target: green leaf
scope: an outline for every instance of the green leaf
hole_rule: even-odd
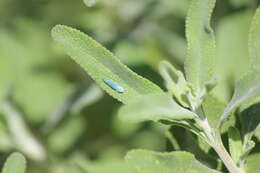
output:
[[[149,95],[143,96],[135,99],[120,108],[119,113],[120,118],[128,122],[139,122],[151,120],[156,121],[163,120],[170,121],[188,119],[192,119],[196,117],[196,114],[188,110],[183,108],[176,103],[169,95],[163,94],[151,94]]]
[[[260,93],[260,78],[259,71],[252,71],[248,73],[237,83],[232,99],[222,114],[218,123],[218,129],[219,129],[225,120],[229,117],[233,110],[234,110],[238,107],[243,103],[251,98],[252,98]]]
[[[176,98],[179,103],[185,107],[189,107],[189,103],[188,99],[186,95],[189,92],[191,92],[186,81],[182,72],[174,68],[170,63],[166,61],[162,61],[159,65],[159,70],[161,75],[164,79],[166,87],[170,93],[170,94]]]
[[[257,154],[253,154],[249,156],[246,160],[245,167],[246,173],[254,173],[258,172],[259,169],[260,171],[260,153],[255,153]]]
[[[160,88],[148,80],[143,78],[132,71],[120,62],[113,54],[103,47],[98,43],[88,36],[77,30],[66,26],[58,25],[52,29],[52,36],[56,42],[63,46],[66,52],[79,64],[83,67],[96,82],[100,84],[102,88],[115,98],[125,103],[129,102],[132,99],[142,95],[153,93],[161,93],[162,91]],[[120,93],[112,89],[111,87],[104,83],[104,80],[109,80],[120,86],[124,89],[124,93]]]
[[[137,173],[131,169],[124,161],[123,159],[119,159],[114,157],[111,157],[107,159],[101,159],[94,161],[89,161],[84,158],[80,157],[77,157],[74,162],[79,166],[84,169],[85,172],[88,173]]]
[[[195,159],[195,157],[191,154],[187,152],[174,152],[164,153],[156,152],[145,150],[134,150],[129,152],[128,152],[125,158],[128,163],[135,168],[137,172],[142,173],[160,173],[158,172],[167,173],[203,173],[220,173],[217,171],[209,168],[205,166]]]
[[[260,41],[260,8],[258,8],[252,21],[250,32],[249,39],[249,49],[250,57],[252,61],[252,66],[256,68],[260,69],[260,51],[259,47]]]
[[[236,164],[239,164],[240,159],[242,155],[243,149],[242,141],[240,133],[237,128],[233,127],[230,127],[228,131],[228,135],[229,139],[228,138],[229,146],[229,150],[232,158]]]
[[[25,173],[26,167],[26,160],[22,154],[18,153],[14,153],[10,155],[6,161],[3,168],[2,173]]]
[[[210,94],[206,96],[204,101],[203,104],[203,109],[212,129],[217,130],[216,127],[220,117],[224,110],[226,106],[226,104],[219,99],[213,94],[215,93],[210,93]],[[236,119],[233,115],[228,121],[226,121],[221,130],[222,134],[223,133],[227,132],[229,127],[233,125],[235,125]]]
[[[188,43],[188,48],[187,57],[185,61],[185,70],[188,82],[191,83],[197,95],[199,94],[201,89],[203,89],[206,82],[212,79],[213,75],[213,71],[215,58],[215,39],[213,31],[210,26],[210,21],[211,15],[215,6],[215,0],[192,0],[187,16],[186,23],[186,35]]]

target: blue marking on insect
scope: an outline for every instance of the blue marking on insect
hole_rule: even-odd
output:
[[[119,85],[116,83],[110,80],[105,79],[103,80],[104,82],[105,83],[111,88],[116,91],[120,93],[123,93],[124,92],[124,88]]]

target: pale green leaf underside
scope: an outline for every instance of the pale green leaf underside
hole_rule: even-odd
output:
[[[163,94],[148,94],[150,95],[143,96],[135,99],[123,106],[121,108],[119,111],[119,115],[120,119],[121,119],[128,122],[139,122],[151,120],[155,121],[164,120],[168,121],[175,120],[191,119],[195,118],[196,114],[188,110],[183,108],[176,103],[169,95]]]
[[[132,99],[142,95],[153,93],[159,93],[163,91],[159,87],[148,80],[143,78],[132,71],[127,67],[120,62],[112,53],[103,47],[93,39],[81,32],[75,29],[66,26],[60,25],[56,25],[52,30],[52,36],[56,42],[63,46],[68,55],[78,63],[82,66],[95,81],[100,84],[102,88],[115,98],[124,103],[128,102]],[[112,81],[125,89],[123,93],[119,93],[108,86],[103,80],[108,80]]]
[[[250,32],[249,39],[249,49],[250,57],[252,61],[252,65],[257,68],[260,69],[260,8],[258,8],[252,21]]]
[[[19,153],[14,153],[10,155],[5,163],[3,168],[2,173],[25,173],[26,165],[26,161],[23,155]]]
[[[252,98],[257,95],[260,94],[260,78],[259,71],[252,71],[247,74],[239,81],[238,82],[235,88],[234,94],[230,102],[222,114],[220,119],[218,123],[218,127],[220,127],[224,121],[228,118],[233,110],[234,110],[243,103],[251,98]]]
[[[205,166],[195,159],[195,157],[191,154],[187,152],[174,152],[164,153],[156,152],[145,150],[135,150],[128,152],[128,153],[125,158],[126,160],[130,165],[131,166],[135,168],[137,172],[142,173],[220,173],[217,171],[209,168]]]
[[[210,26],[210,21],[211,15],[215,6],[215,0],[193,0],[191,3],[190,8],[187,15],[186,24],[186,35],[188,43],[188,49],[187,56],[185,62],[185,70],[187,79],[192,85],[197,92],[202,88],[204,84],[212,78],[213,74],[213,70],[215,55],[215,39],[213,31]]]

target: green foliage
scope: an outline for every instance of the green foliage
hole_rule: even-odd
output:
[[[193,119],[197,116],[196,115],[188,110],[183,108],[173,101],[171,97],[165,94],[150,94],[152,95],[147,95],[140,97],[142,98],[137,98],[133,100],[126,105],[121,107],[120,112],[119,110],[119,115],[122,120],[130,122],[140,122],[149,120],[158,121],[172,121],[189,119]]]
[[[259,16],[258,0],[231,0],[227,1],[205,0],[115,0],[111,1],[101,0],[82,0],[78,1],[64,0],[49,0],[32,1],[0,0],[0,150],[1,154],[0,165],[4,167],[2,172],[25,172],[25,160],[21,154],[16,153],[11,155],[4,165],[4,161],[11,152],[20,151],[29,159],[26,172],[53,173],[61,172],[68,173],[113,173],[122,172],[129,173],[188,172],[256,173],[259,164],[260,114],[259,41]],[[118,100],[114,100],[107,95],[101,89]],[[143,148],[151,150],[134,150],[132,148]]]
[[[121,63],[115,56],[91,38],[76,30],[66,26],[58,25],[52,29],[52,35],[55,40],[65,48],[66,52],[90,74],[94,80],[99,83],[101,87],[105,90],[112,96],[126,104],[130,100],[139,96],[151,93],[158,93],[162,92],[160,88],[151,82],[139,76],[133,72],[128,68]],[[104,82],[104,80],[110,80],[114,82],[123,87],[125,91],[123,93],[119,93],[108,86]]]
[[[201,172],[210,173],[215,173],[219,172],[205,166],[196,160],[194,156],[191,154],[187,152],[176,152],[164,153],[156,152],[145,150],[135,150],[128,152],[126,156],[126,159],[129,164],[134,167],[137,172],[142,173],[156,173],[160,172],[169,173],[177,173],[181,172],[186,173],[192,172],[197,173]],[[183,163],[185,163],[185,166],[183,166]]]
[[[164,79],[165,83],[166,86],[169,92],[172,96],[175,96],[178,102],[185,107],[189,107],[189,102],[187,97],[187,93],[191,92],[191,91],[187,82],[186,81],[182,72],[176,69],[169,63],[165,61],[162,61],[159,66],[159,69],[160,73]]]
[[[243,150],[242,141],[240,133],[237,128],[233,127],[230,127],[228,131],[229,141],[229,148],[231,156],[236,164],[240,161],[240,158],[242,155]]]
[[[19,153],[14,153],[10,155],[6,161],[3,168],[2,173],[25,173],[26,167],[26,161],[23,155]]]
[[[253,173],[260,168],[259,161],[260,161],[260,157],[259,153],[255,154],[252,154],[251,157],[250,155],[246,161],[246,171],[249,173]]]
[[[220,127],[225,120],[229,117],[232,111],[238,107],[238,106],[247,101],[253,97],[254,97],[260,93],[260,78],[259,73],[256,69],[256,71],[252,71],[247,74],[239,81],[238,82],[235,88],[234,94],[230,102],[222,114],[218,123],[218,127]]]
[[[213,31],[210,26],[210,18],[214,8],[215,4],[215,0],[199,0],[195,1],[192,1],[187,15],[186,22],[186,34],[188,45],[187,51],[187,56],[185,64],[185,71],[187,76],[187,80],[191,83],[193,88],[195,91],[196,97],[201,94],[200,92],[204,89],[204,85],[210,80],[212,79],[213,75],[214,66],[215,58],[215,39]]]

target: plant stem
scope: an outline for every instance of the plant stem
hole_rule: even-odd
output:
[[[221,139],[220,135],[216,137],[217,136],[213,135],[212,131],[207,119],[203,119],[205,120],[200,120],[200,123],[199,123],[203,130],[207,138],[209,144],[211,145],[218,155],[223,162],[226,167],[230,173],[242,173],[240,169],[236,166],[235,162],[234,162],[224,146]]]
[[[221,160],[222,160],[226,167],[229,171],[231,173],[242,173],[238,167],[236,165],[225,148],[222,144],[217,143],[213,146],[212,146],[216,152],[219,156]]]

